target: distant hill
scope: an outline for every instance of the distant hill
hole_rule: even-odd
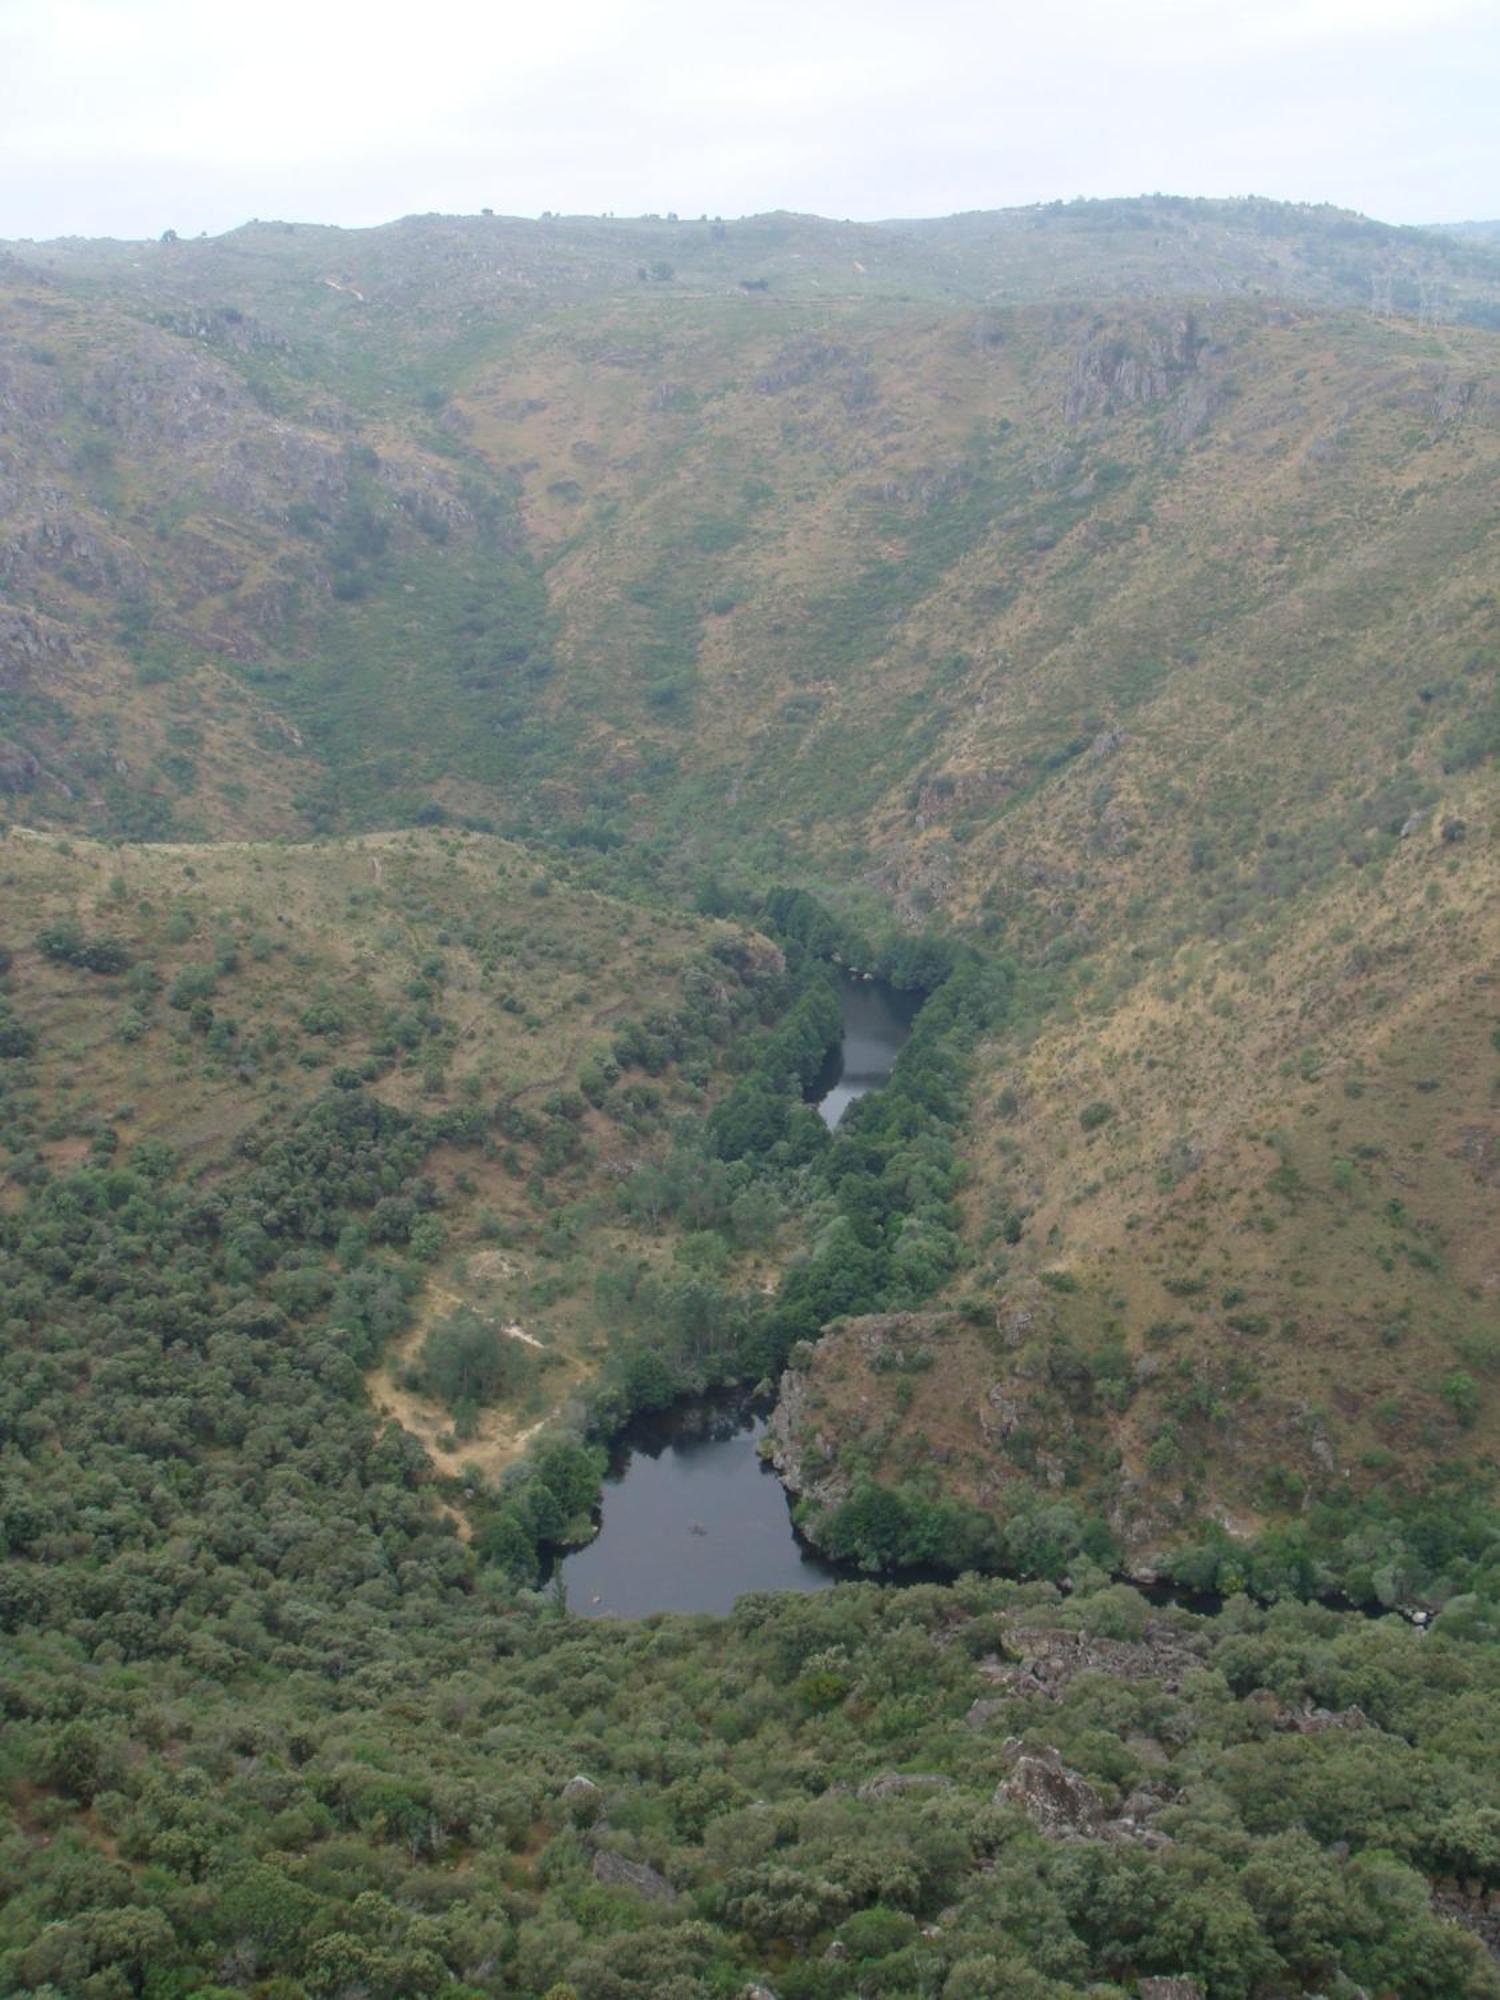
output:
[[[1487,247],[1491,224],[1422,229],[1389,225],[1339,208],[1259,199],[1217,200],[1151,195],[862,224],[784,212],[742,218],[415,216],[365,231],[291,222],[253,222],[219,237],[134,244],[80,239],[11,245],[12,254],[67,283],[142,301],[179,300],[252,310],[282,325],[339,342],[353,303],[418,345],[439,340],[498,308],[525,318],[568,296],[590,298],[636,282],[682,290],[760,288],[797,297],[872,299],[889,296],[1021,302],[1073,297],[1270,296],[1388,309],[1493,326],[1500,308],[1500,259]]]
[[[1472,221],[1434,226],[1439,232],[1462,238],[1489,243],[1500,242],[1500,221]]]

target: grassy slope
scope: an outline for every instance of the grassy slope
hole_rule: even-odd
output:
[[[108,847],[13,830],[0,844],[6,943],[15,961],[0,985],[16,1018],[36,1028],[39,1045],[29,1062],[5,1064],[3,1107],[13,1175],[36,1164],[63,1172],[102,1145],[167,1142],[194,1176],[211,1182],[230,1161],[237,1138],[327,1089],[332,1071],[379,1059],[374,1094],[409,1111],[512,1103],[535,1113],[554,1091],[576,1091],[580,1069],[625,1021],[681,1006],[683,970],[728,926],[645,913],[587,891],[549,884],[527,851],[483,835],[409,832],[299,846],[245,843]],[[635,1164],[665,1149],[664,1117],[700,1104],[703,1096],[669,1075],[659,1081],[663,1110],[653,1124],[631,1130],[592,1108],[582,1118],[583,1153],[541,1186],[529,1154],[435,1152],[431,1163],[448,1237],[407,1336],[370,1383],[376,1402],[397,1410],[446,1473],[470,1464],[494,1474],[601,1352],[590,1283],[595,1266],[615,1255],[669,1256],[672,1238],[632,1236],[615,1218],[610,1192]],[[457,1448],[446,1412],[402,1385],[400,1367],[459,1296],[540,1340],[547,1362],[523,1402],[484,1411],[475,1438]],[[110,978],[50,962],[31,942],[41,928],[65,920],[124,941],[137,965]],[[216,1022],[234,1022],[233,1039],[220,1041],[169,998],[184,969],[223,964],[211,1000]],[[157,997],[142,997],[142,967],[154,967]],[[394,1028],[398,1053],[382,1052]]]
[[[319,384],[283,335],[232,309],[200,319],[161,309],[144,318],[108,300],[77,301],[31,275],[0,272],[0,520],[5,538],[0,570],[0,780],[12,812],[30,821],[135,837],[251,837],[408,817],[443,775],[485,779],[492,810],[515,769],[507,708],[546,667],[545,605],[502,488],[465,462],[462,444],[422,409],[367,413]]]
[[[1493,978],[1500,938],[1492,874],[1472,849],[1447,847],[1426,829],[1354,892],[1335,890],[1268,954],[1194,941],[1114,1005],[1048,1026],[1026,1050],[997,1049],[971,1125],[969,1211],[976,1266],[954,1290],[973,1312],[937,1335],[932,1369],[905,1375],[871,1367],[857,1327],[819,1350],[811,1381],[821,1424],[857,1440],[853,1462],[891,1478],[930,1481],[935,1448],[944,1488],[994,1506],[1014,1481],[1082,1489],[1137,1549],[1163,1544],[1205,1512],[1247,1532],[1334,1477],[1366,1492],[1419,1480],[1435,1459],[1495,1459],[1500,1443],[1500,1281],[1493,1230],[1500,1151],[1500,1001]],[[1457,1372],[1476,1384],[1478,1412],[1455,1408],[1443,1390]],[[1079,1112],[1108,1103],[1112,1117],[1088,1131]]]

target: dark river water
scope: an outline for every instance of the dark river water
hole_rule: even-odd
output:
[[[838,1580],[840,1572],[803,1547],[795,1538],[785,1489],[755,1449],[765,1427],[765,1412],[738,1398],[689,1401],[629,1427],[603,1487],[601,1531],[591,1544],[563,1558],[560,1568],[569,1611],[577,1615],[639,1617],[656,1611],[727,1612],[743,1592],[762,1590],[816,1591]]]
[[[559,1566],[569,1610],[580,1615],[637,1617],[660,1611],[727,1612],[742,1593],[763,1590],[817,1591],[838,1580],[841,1572],[801,1544],[794,1533],[787,1494],[755,1449],[765,1427],[765,1411],[740,1396],[684,1402],[654,1418],[637,1420],[622,1437],[603,1489],[600,1531],[588,1546],[565,1556]],[[807,1094],[832,1130],[852,1102],[883,1082],[908,1036],[922,995],[897,991],[879,981],[849,977],[841,995],[845,1038]]]
[[[850,1104],[884,1082],[902,1046],[909,1037],[923,994],[898,990],[879,980],[846,977],[841,997],[844,1027],[843,1039],[808,1092],[830,1130],[836,1128]]]
[[[660,1612],[727,1614],[741,1594],[753,1591],[817,1592],[841,1581],[944,1582],[937,1570],[912,1570],[881,1578],[825,1560],[795,1536],[785,1489],[755,1448],[765,1429],[767,1406],[742,1391],[683,1401],[652,1417],[637,1418],[619,1440],[603,1487],[601,1531],[588,1546],[563,1556],[557,1566],[571,1615],[637,1618]],[[1209,1617],[1224,1608],[1220,1595],[1172,1583],[1125,1577],[1155,1605],[1173,1605]],[[1391,1616],[1390,1607],[1331,1596],[1318,1599],[1326,1608],[1369,1618]],[[1397,1614],[1422,1627],[1430,1614],[1404,1607]]]

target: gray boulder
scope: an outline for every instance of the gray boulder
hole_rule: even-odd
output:
[[[1064,1766],[1059,1753],[1051,1747],[1035,1753],[1017,1748],[1010,1774],[996,1789],[994,1803],[1018,1806],[1045,1836],[1061,1840],[1098,1837],[1105,1819],[1103,1800],[1086,1778]]]
[[[857,1796],[862,1801],[880,1800],[906,1792],[927,1792],[951,1789],[954,1780],[944,1775],[921,1773],[909,1774],[886,1772],[866,1781],[859,1786]]]
[[[666,1879],[652,1867],[609,1850],[602,1850],[594,1855],[592,1870],[595,1880],[605,1887],[621,1887],[631,1889],[648,1901],[669,1907],[677,1901],[677,1893]]]

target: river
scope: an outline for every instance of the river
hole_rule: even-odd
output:
[[[685,1401],[654,1417],[639,1419],[622,1434],[603,1488],[599,1533],[589,1545],[563,1557],[558,1567],[570,1611],[580,1615],[637,1617],[660,1611],[727,1612],[742,1593],[760,1590],[817,1591],[850,1574],[821,1559],[795,1536],[786,1490],[757,1452],[768,1411],[742,1395]],[[848,974],[842,983],[843,1040],[808,1093],[829,1128],[834,1130],[851,1104],[886,1080],[907,1037],[923,995],[900,991],[878,980]]]
[[[636,1419],[622,1436],[603,1487],[601,1529],[592,1543],[562,1559],[560,1570],[569,1610],[580,1615],[637,1617],[660,1611],[727,1612],[747,1590],[816,1591],[838,1580],[840,1572],[795,1538],[785,1489],[757,1453],[767,1411],[740,1396],[686,1400],[655,1417]]]
[[[830,1129],[836,1129],[850,1105],[886,1080],[910,1032],[924,994],[897,989],[878,979],[846,974],[840,995],[844,1036],[807,1093]]]
[[[904,1583],[945,1581],[935,1569],[876,1575],[825,1559],[796,1535],[784,1487],[756,1449],[766,1429],[767,1404],[740,1390],[716,1396],[680,1400],[661,1413],[636,1419],[618,1439],[603,1488],[601,1531],[586,1547],[564,1555],[557,1565],[570,1614],[591,1617],[645,1617],[657,1612],[728,1613],[741,1595],[753,1591],[817,1592],[841,1581]],[[1130,1584],[1156,1605],[1174,1605],[1205,1617],[1224,1608],[1219,1593],[1125,1574],[1116,1580]],[[1325,1608],[1374,1620],[1393,1615],[1424,1628],[1430,1613],[1422,1608],[1359,1602],[1332,1593],[1317,1599]]]

